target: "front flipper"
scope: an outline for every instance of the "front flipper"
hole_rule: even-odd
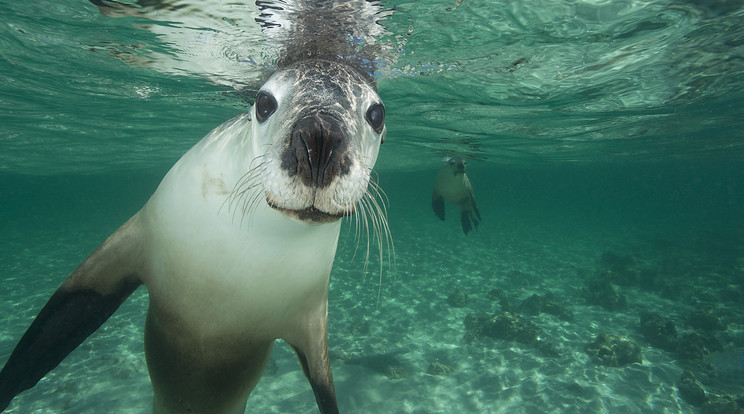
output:
[[[432,207],[435,213],[441,220],[445,220],[445,208],[444,199],[441,194],[440,194],[435,191],[432,195]]]
[[[48,372],[54,368],[73,350],[110,317],[121,304],[141,283],[137,276],[141,248],[136,215],[110,237],[58,288],[20,340],[0,373],[0,411],[4,410],[17,394],[32,387]]]
[[[310,319],[303,324],[302,331],[294,339],[285,338],[297,354],[303,370],[313,389],[318,407],[321,414],[335,414],[339,412],[337,404],[334,385],[331,371],[327,346],[327,301],[315,316],[307,315]]]
[[[478,209],[475,203],[474,198],[472,201],[472,208],[476,218],[477,218],[477,220],[473,219],[476,223],[476,227],[477,229],[477,224],[482,220]]]
[[[336,399],[334,386],[328,356],[327,347],[320,355],[316,355],[317,358],[309,360],[307,356],[298,347],[293,347],[298,356],[301,366],[313,389],[318,407],[321,414],[338,414],[339,412]]]
[[[470,219],[470,212],[466,210],[462,210],[464,211],[461,211],[461,222],[463,231],[466,236],[472,229],[472,227]]]
[[[471,197],[471,209],[469,212],[469,216],[476,230],[478,229],[478,226],[481,220],[481,217],[478,209],[475,202],[474,198]]]
[[[466,235],[472,230],[473,226],[477,230],[481,220],[481,217],[473,196],[471,192],[470,199],[470,210],[461,210],[461,219],[463,230]]]

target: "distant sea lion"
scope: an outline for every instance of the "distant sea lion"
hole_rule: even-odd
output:
[[[444,199],[455,205],[459,210],[461,214],[461,220],[463,231],[467,236],[474,224],[476,231],[481,219],[474,197],[472,187],[465,170],[465,161],[461,158],[446,158],[446,163],[439,171],[435,181],[432,196],[432,206],[435,213],[441,220],[445,220],[445,208]]]
[[[349,55],[331,50],[329,55],[317,51],[286,60],[259,90],[251,110],[216,128],[193,147],[170,170],[145,206],[105,241],[54,293],[17,345],[0,373],[0,411],[4,410],[17,394],[32,387],[102,324],[143,283],[147,288],[150,300],[145,329],[145,354],[154,391],[153,413],[244,413],[248,396],[257,383],[268,360],[275,340],[279,337],[292,346],[313,389],[321,413],[338,413],[327,347],[327,311],[329,276],[337,246],[342,217],[353,214],[357,208],[374,213],[369,193],[370,173],[385,135],[385,111],[370,74],[339,56]]]

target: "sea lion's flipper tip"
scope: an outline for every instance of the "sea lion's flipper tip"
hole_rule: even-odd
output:
[[[19,393],[34,386],[37,382],[53,369],[71,352],[111,316],[120,305],[136,288],[140,284],[133,283],[123,285],[120,291],[105,295],[100,294],[92,290],[71,290],[61,286],[46,304],[19,342],[0,373],[0,384],[2,395],[0,403],[8,404]]]
[[[307,354],[297,347],[293,346],[306,377],[310,383],[315,395],[317,405],[321,414],[339,414],[332,376],[327,353],[327,346],[324,341],[321,347],[323,350],[319,356],[312,353],[308,355],[315,355],[315,359],[308,359]]]
[[[11,392],[10,387],[3,383],[0,383],[0,413],[4,411],[8,406],[14,397],[16,393]]]
[[[481,216],[477,207],[474,200],[473,200],[472,204],[472,208],[479,222],[482,221]],[[475,223],[477,228],[477,224],[479,223]]]
[[[445,209],[444,198],[440,195],[435,192],[432,196],[432,206],[435,213],[443,222],[445,219]]]
[[[465,211],[461,213],[461,220],[463,231],[466,235],[471,231],[472,227],[470,220],[470,217],[469,212]]]
[[[476,230],[478,229],[478,225],[480,224],[481,218],[478,210],[474,203],[472,206],[473,209],[469,212],[469,216]]]

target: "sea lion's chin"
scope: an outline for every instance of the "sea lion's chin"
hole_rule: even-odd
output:
[[[345,216],[351,216],[354,212],[354,207],[352,206],[345,210],[341,210],[337,212],[330,212],[322,210],[312,205],[304,208],[286,208],[272,201],[271,197],[267,197],[267,203],[274,209],[286,215],[298,220],[309,223],[321,224],[334,222],[339,220]]]

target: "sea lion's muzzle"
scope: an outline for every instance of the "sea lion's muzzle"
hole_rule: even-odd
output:
[[[340,119],[333,115],[321,112],[315,112],[300,119],[296,122],[291,131],[288,145],[282,156],[282,162],[281,167],[291,176],[298,176],[304,185],[317,188],[327,187],[335,178],[349,173],[351,162],[348,152],[349,140],[349,135],[344,124]]]

